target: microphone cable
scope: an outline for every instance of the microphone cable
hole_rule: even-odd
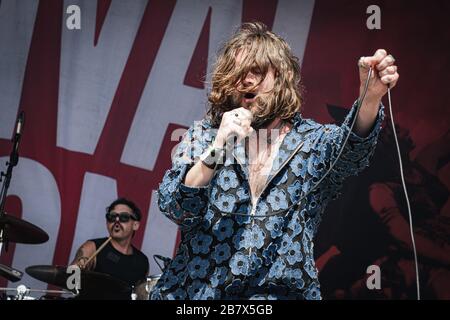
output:
[[[418,266],[418,260],[414,234],[413,229],[413,224],[411,208],[407,189],[403,169],[401,153],[398,140],[397,134],[395,129],[395,125],[392,108],[390,89],[390,86],[388,86],[388,101],[390,116],[391,124],[394,136],[399,163],[400,173],[404,195],[406,200],[409,220],[409,224],[410,228],[409,228],[413,249],[415,268],[416,282],[417,296],[417,300],[421,300],[420,293],[419,271]]]

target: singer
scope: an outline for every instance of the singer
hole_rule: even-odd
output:
[[[205,118],[190,128],[173,154],[173,167],[166,172],[159,189],[159,210],[181,227],[181,240],[176,255],[151,293],[151,299],[322,299],[313,254],[313,241],[326,204],[338,195],[344,179],[361,171],[367,166],[374,151],[384,115],[381,100],[389,87],[394,87],[399,77],[393,56],[380,49],[372,56],[359,58],[360,99],[371,67],[374,70],[352,133],[349,127],[356,115],[356,102],[341,126],[319,124],[300,115],[302,100],[299,63],[285,40],[271,32],[261,23],[244,23],[220,51],[212,76],[211,90],[208,97],[210,107]]]

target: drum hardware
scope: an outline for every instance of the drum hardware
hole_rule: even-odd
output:
[[[161,274],[157,274],[155,275],[151,275],[147,277],[147,278],[136,283],[136,284],[133,289],[132,298],[132,300],[149,300],[150,294],[151,291],[161,277]]]
[[[0,264],[0,275],[13,282],[17,282],[18,281],[22,278],[23,274],[24,273],[20,271],[12,268],[5,265]]]
[[[170,258],[155,254],[154,256],[153,254],[153,258],[155,262],[158,266],[162,272],[168,267],[172,260],[171,258]],[[163,266],[161,266],[159,260],[163,262]]]
[[[80,288],[77,297],[81,299],[95,299],[108,298],[110,293],[113,300],[115,294],[123,296],[128,295],[129,298],[132,290],[131,287],[126,283],[107,274],[80,269]],[[67,266],[57,266],[37,265],[33,266],[27,267],[25,271],[34,278],[39,280],[56,286],[72,292],[75,294],[75,290],[68,287],[70,281],[68,281],[72,274],[67,272],[68,268]]]
[[[13,169],[18,164],[19,158],[18,150],[24,124],[24,112],[22,111],[19,115],[17,120],[14,134],[12,139],[13,145],[9,160],[6,164],[7,166],[6,173],[2,171],[0,174],[0,182],[3,182],[0,193],[0,257],[2,253],[3,245],[5,245],[5,250],[7,251],[9,242],[29,244],[39,244],[48,241],[49,237],[47,233],[38,227],[29,222],[6,213],[5,210],[7,193],[11,182]],[[0,275],[10,281],[14,282],[18,281],[22,278],[23,272],[4,265],[0,265]]]
[[[22,284],[15,288],[0,288],[0,292],[4,292],[15,291],[17,295],[8,297],[8,300],[35,300],[37,299],[33,297],[32,298],[31,293],[38,293],[45,294],[43,297],[44,297],[49,294],[60,295],[69,295],[73,296],[75,295],[71,292],[66,290],[53,290],[35,289],[31,289]],[[38,299],[42,299],[42,297],[41,298]]]

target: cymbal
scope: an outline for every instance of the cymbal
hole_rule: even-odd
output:
[[[92,271],[82,270],[80,276],[81,284],[80,293],[87,295],[99,295],[110,292],[115,293],[127,293],[131,292],[131,288],[127,283],[122,281],[107,274]],[[72,291],[72,290],[68,288],[67,283],[68,278],[74,274],[73,272],[67,272],[67,266],[36,265],[28,267],[24,270],[32,277],[41,281]]]
[[[49,238],[48,234],[45,231],[31,223],[24,220],[5,213],[0,219],[0,228],[4,229],[3,239],[5,239],[10,242],[18,243],[31,244],[38,244],[45,243]]]

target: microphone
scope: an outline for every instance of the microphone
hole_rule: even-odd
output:
[[[12,140],[14,144],[12,152],[10,156],[10,162],[12,166],[16,166],[18,162],[19,154],[18,156],[19,142],[21,137],[24,124],[25,117],[23,112],[22,110],[18,116],[16,123],[16,128],[15,133]]]
[[[20,136],[22,132],[23,124],[24,126],[24,113],[25,112],[21,111],[18,117],[17,122],[15,135],[18,136]]]
[[[4,265],[0,264],[0,275],[13,282],[17,282],[17,281],[21,280],[22,276],[23,276],[23,272],[20,272],[20,271]]]

